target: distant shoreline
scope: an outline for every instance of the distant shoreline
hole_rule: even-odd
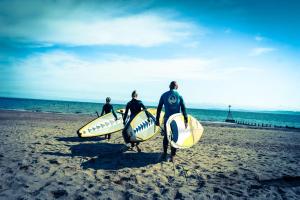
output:
[[[38,113],[42,112],[47,113],[73,114],[82,115],[97,116],[96,112],[101,113],[103,103],[74,102],[68,101],[42,100],[29,99],[11,98],[0,98],[0,109],[8,110],[27,111]],[[288,112],[290,113],[276,112],[252,112],[231,110],[231,118],[237,123],[243,125],[267,127],[280,128],[284,127],[289,128],[300,128],[300,113]],[[227,120],[228,114],[228,110],[218,110],[187,108],[187,113],[193,116],[197,119],[201,121],[216,122],[223,122]],[[125,108],[125,105],[113,103],[115,110]],[[155,106],[147,106],[147,108],[155,108]]]
[[[300,132],[300,129],[298,128],[288,128],[282,127],[284,128],[265,127],[256,127],[245,125],[240,124],[232,123],[217,121],[200,121],[202,125],[206,126],[215,127],[222,127],[241,128],[251,129],[268,130],[285,131]],[[1,109],[0,107],[0,112],[12,112],[19,113],[17,112],[23,113],[34,114],[32,115],[39,114],[45,114],[56,115],[73,116],[71,115],[78,116],[85,116],[95,118],[97,117],[95,113],[95,115],[87,113],[72,113],[54,112],[36,111],[16,109]]]

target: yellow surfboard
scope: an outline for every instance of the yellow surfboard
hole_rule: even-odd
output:
[[[185,127],[183,115],[181,113],[177,113],[170,116],[166,124],[166,129],[167,137],[172,147],[177,148],[189,148],[196,144],[200,139],[202,135],[204,130],[203,127],[198,120],[193,117],[189,115],[188,116],[188,124],[187,128]]]
[[[131,121],[126,131],[130,136],[130,141],[133,142],[142,142],[147,140],[151,138],[160,131],[159,127],[155,125],[155,121],[157,110],[154,108],[150,108],[146,110],[151,114],[149,121],[145,112],[146,111],[142,111],[135,116]],[[164,115],[164,112],[161,112],[160,119],[160,124],[162,123]]]
[[[122,114],[120,114],[124,112],[124,109],[116,110],[116,114],[118,119],[116,121],[113,113],[109,113],[99,117],[93,120],[85,125],[77,131],[78,136],[81,137],[92,137],[104,135],[120,131],[120,130],[124,129]]]

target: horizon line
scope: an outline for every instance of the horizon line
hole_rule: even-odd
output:
[[[21,97],[14,97],[0,96],[0,98],[15,99],[37,100],[54,101],[74,102],[87,103],[104,104],[105,99],[98,99],[100,100],[98,101],[94,99],[72,99],[64,98],[60,99],[50,98],[41,98]],[[243,107],[239,106],[234,108],[233,109],[231,105],[231,111],[239,111],[260,112],[300,112],[300,110],[294,109],[296,110],[280,109],[266,109],[249,107],[245,106]],[[206,103],[202,104],[202,105],[198,103],[188,103],[188,104],[193,106],[186,106],[186,108],[191,109],[195,109],[214,110],[218,110],[227,111],[229,105],[224,106],[218,105],[208,105],[210,104],[205,105]],[[153,102],[149,101],[143,101],[147,106],[156,107],[158,105]],[[115,104],[121,105],[125,105],[128,103],[125,101],[119,100],[115,100]],[[100,102],[100,101],[102,101],[104,102]]]

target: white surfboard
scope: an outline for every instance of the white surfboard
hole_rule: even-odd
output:
[[[172,147],[177,148],[189,148],[196,144],[200,139],[202,135],[204,130],[202,126],[198,120],[193,117],[189,115],[188,116],[188,124],[187,128],[185,127],[184,118],[182,114],[178,113],[171,116],[170,116],[166,124],[166,129],[167,137]]]
[[[156,115],[157,110],[154,108],[150,108],[146,110],[151,114],[149,121],[145,112],[146,111],[142,111],[135,116],[131,121],[126,131],[128,135],[129,134],[131,143],[132,142],[142,142],[147,140],[151,138],[156,134],[161,131],[159,127],[155,125],[155,121]],[[161,112],[160,118],[160,122],[162,123],[164,112]]]
[[[99,117],[93,120],[85,125],[77,131],[78,136],[81,137],[91,137],[100,136],[120,131],[120,130],[124,129],[122,114],[121,114],[124,109],[116,110],[116,114],[118,119],[116,120],[112,112]]]

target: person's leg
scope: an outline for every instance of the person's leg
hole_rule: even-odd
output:
[[[168,144],[169,144],[166,133],[164,134],[163,145],[163,151],[166,155],[167,154]]]
[[[130,142],[130,137],[127,131],[127,130],[129,126],[129,124],[126,124],[123,130],[122,131],[123,138],[126,144]]]
[[[176,151],[177,149],[173,147],[171,147],[171,157],[174,157],[176,155]]]
[[[166,123],[164,123],[164,132],[163,145],[163,149],[162,160],[166,160],[167,156],[167,151],[169,142],[168,141],[166,131]]]
[[[139,146],[140,142],[137,142],[136,145],[137,151],[140,152],[141,152],[141,150]]]
[[[164,123],[164,133],[163,144],[163,148],[164,154],[167,154],[168,144],[169,144],[166,131],[166,120]]]
[[[112,139],[111,138],[111,134],[108,134],[108,140]]]
[[[131,143],[131,147],[134,147],[134,143],[130,142],[130,137],[131,137],[128,129],[129,129],[130,124],[131,120],[132,122],[133,116],[130,116],[130,119],[126,124],[122,132],[124,140],[126,144],[129,143]]]

